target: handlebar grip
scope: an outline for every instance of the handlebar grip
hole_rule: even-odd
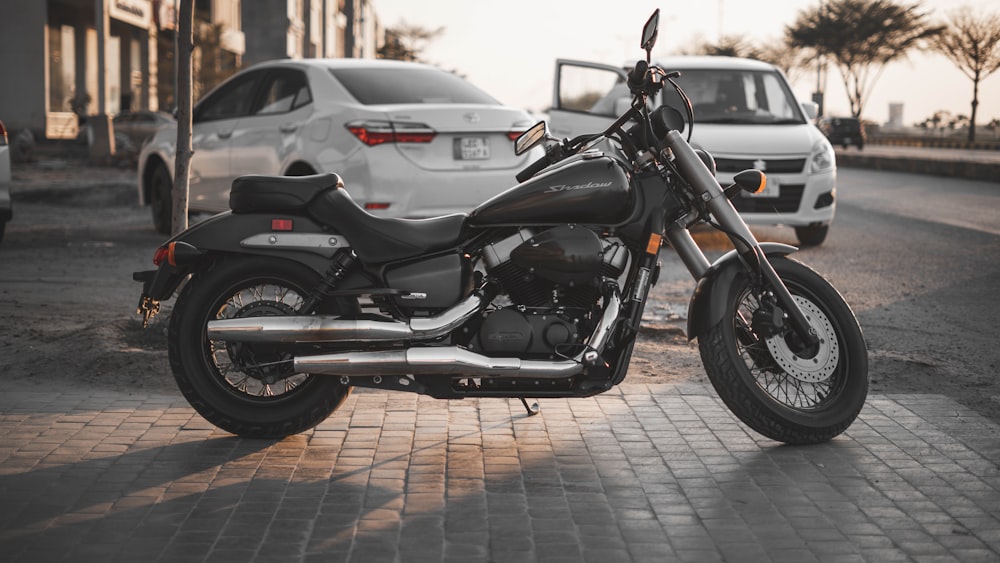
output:
[[[629,72],[627,81],[630,90],[634,92],[639,89],[641,89],[645,81],[645,76],[648,69],[648,64],[643,60],[639,60],[633,69]]]
[[[518,173],[515,177],[518,183],[521,183],[529,179],[548,166],[552,163],[548,154],[546,154]]]

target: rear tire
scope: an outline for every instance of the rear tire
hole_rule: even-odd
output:
[[[291,365],[292,352],[285,346],[208,340],[206,329],[209,320],[249,316],[294,315],[301,309],[305,297],[320,281],[318,274],[299,264],[283,260],[254,257],[222,259],[189,281],[175,303],[168,331],[169,356],[172,370],[180,391],[200,415],[223,430],[245,437],[258,438],[279,438],[304,431],[319,424],[344,402],[352,389],[331,376],[295,373]]]
[[[768,438],[791,444],[813,444],[828,441],[846,430],[858,415],[866,399],[869,383],[866,345],[860,328],[850,308],[833,286],[807,266],[786,258],[773,258],[772,264],[805,314],[821,341],[818,352],[811,358],[797,357],[792,337],[777,335],[766,338],[759,329],[767,323],[753,316],[760,304],[747,276],[742,274],[736,277],[727,292],[723,318],[699,338],[699,347],[705,369],[713,386],[729,409],[748,426]]]

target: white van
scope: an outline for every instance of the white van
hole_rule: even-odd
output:
[[[825,239],[835,213],[836,166],[833,148],[811,120],[816,117],[816,105],[811,102],[799,104],[782,72],[772,65],[760,61],[728,57],[707,57],[685,56],[658,59],[655,63],[669,72],[676,70],[682,72],[677,81],[691,100],[695,112],[691,144],[707,151],[716,159],[718,179],[723,186],[730,184],[734,175],[742,170],[753,168],[766,172],[768,181],[764,193],[752,195],[741,193],[732,201],[749,224],[793,226],[801,246],[820,245]],[[625,83],[628,69],[580,61],[558,60],[557,64],[552,108],[549,117],[550,130],[557,137],[570,137],[602,130],[628,107],[630,99]],[[676,92],[668,84],[655,104],[669,104],[686,113]]]

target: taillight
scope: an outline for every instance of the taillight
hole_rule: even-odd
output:
[[[0,146],[4,146],[8,144],[7,132],[4,125],[2,121],[0,121]]]
[[[154,254],[153,261],[154,265],[159,266],[164,260],[168,259],[170,252],[169,246],[162,246],[157,248]]]
[[[509,139],[513,142],[517,140],[520,136],[522,134],[526,131],[524,130],[513,130],[509,132],[508,131],[507,135]]]
[[[346,128],[360,140],[368,146],[373,146],[385,143],[429,143],[435,138],[436,132],[428,126],[423,124],[367,120],[347,123]]]

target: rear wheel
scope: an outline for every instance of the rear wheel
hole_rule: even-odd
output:
[[[810,268],[787,258],[774,258],[772,264],[819,338],[819,345],[805,353],[791,331],[775,325],[775,305],[772,298],[757,292],[746,275],[738,276],[727,290],[725,316],[698,340],[705,369],[716,391],[734,414],[754,430],[772,439],[791,444],[811,444],[827,441],[843,432],[854,421],[864,404],[868,388],[867,348],[860,328],[850,308],[833,286]]]
[[[313,427],[328,417],[349,395],[351,387],[343,385],[334,377],[295,372],[292,361],[293,355],[288,346],[211,340],[207,337],[207,322],[217,319],[261,316],[292,315],[300,313],[308,292],[319,283],[319,276],[311,270],[293,262],[262,258],[239,258],[219,261],[206,271],[192,278],[176,301],[169,326],[169,357],[174,376],[183,395],[204,418],[228,432],[253,438],[276,438],[298,433]],[[340,308],[350,310],[350,302],[343,302]]]
[[[170,234],[172,229],[172,182],[168,171],[163,164],[157,164],[150,177],[149,184],[149,198],[154,226],[157,231],[163,234]]]

